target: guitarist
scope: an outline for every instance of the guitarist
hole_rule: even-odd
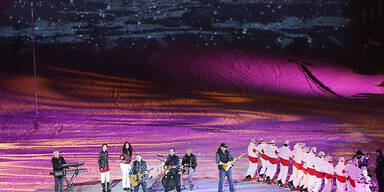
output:
[[[168,192],[169,190],[169,184],[171,180],[174,180],[175,185],[177,192],[181,192],[178,174],[179,170],[179,159],[177,155],[175,153],[175,149],[171,148],[169,151],[169,154],[167,159],[165,163],[165,168],[168,169],[166,168],[170,169],[167,174],[166,177],[167,175],[165,186],[165,192]]]
[[[229,168],[226,172],[222,166],[224,164],[230,161],[233,161],[234,159],[234,158],[229,152],[227,149],[227,145],[224,143],[222,143],[219,148],[216,154],[216,162],[218,166],[220,179],[219,181],[218,192],[222,192],[223,188],[224,181],[225,177],[227,177],[229,185],[230,192],[235,192],[234,187],[232,175],[232,168]]]
[[[182,164],[185,169],[188,169],[188,179],[191,191],[193,189],[192,178],[192,176],[195,171],[197,164],[196,157],[193,153],[192,155],[192,148],[187,148],[186,150],[186,154],[184,156],[182,160]]]
[[[148,181],[147,172],[147,164],[146,162],[142,160],[142,158],[140,154],[136,154],[136,159],[133,164],[132,170],[132,174],[136,175],[139,173],[140,173],[144,176],[143,177],[139,184],[134,187],[134,192],[138,192],[140,185],[141,185],[143,192],[146,192],[147,190],[147,179]],[[139,177],[138,180],[140,179]]]

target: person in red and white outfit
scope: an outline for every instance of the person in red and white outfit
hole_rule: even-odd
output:
[[[285,186],[287,180],[287,176],[289,168],[289,161],[292,154],[292,153],[289,147],[289,141],[285,141],[282,147],[278,148],[277,151],[279,157],[280,165],[280,169],[279,174],[277,178],[277,184],[281,186]]]
[[[308,179],[306,183],[307,183],[308,191],[312,192],[314,190],[316,183],[317,178],[316,175],[316,166],[320,166],[320,162],[318,158],[317,160],[316,154],[317,150],[316,147],[312,147],[311,149],[310,147],[310,151],[308,155],[306,164],[307,164]]]
[[[265,149],[265,153],[268,157],[268,160],[266,174],[266,182],[270,184],[272,183],[276,173],[278,163],[278,159],[277,150],[278,149],[275,145],[275,141],[273,140],[271,140]]]
[[[108,146],[107,144],[103,144],[102,147],[102,152],[101,150],[98,156],[98,161],[99,169],[101,177],[101,181],[102,189],[103,192],[110,192],[110,174],[109,159],[109,155],[107,150]]]
[[[360,177],[361,171],[359,167],[358,166],[358,160],[356,159],[351,160],[353,161],[348,162],[348,163],[346,166],[347,185],[347,191],[350,192],[355,192],[356,190],[356,179]]]
[[[131,169],[131,165],[130,164],[132,157],[132,153],[133,149],[130,143],[129,142],[125,142],[122,149],[122,154],[121,152],[120,158],[121,162],[120,163],[120,167],[122,171],[122,185],[123,191],[132,191],[132,189],[130,185],[130,181],[129,177]]]
[[[324,173],[323,169],[325,153],[322,151],[320,151],[317,155],[314,162],[315,175],[312,187],[312,192],[319,192],[321,189],[322,182],[324,177]]]
[[[312,154],[309,147],[304,147],[303,150],[302,166],[303,174],[303,178],[300,182],[299,187],[300,190],[304,190],[304,191],[308,189],[308,183],[310,179],[310,175],[308,173],[308,167],[309,161],[311,161],[313,156],[313,152]]]
[[[293,170],[291,176],[290,176],[288,184],[287,184],[290,189],[292,189],[296,188],[295,184],[296,185],[300,182],[302,175],[302,171],[301,156],[300,158],[302,148],[306,145],[302,143],[296,143],[294,146],[294,150],[292,151],[292,155],[290,159],[292,160],[292,165],[293,163],[292,170]]]
[[[336,181],[336,185],[337,187],[336,192],[345,192],[346,190],[346,184],[347,180],[346,173],[345,159],[344,157],[340,157],[338,163],[335,168]]]
[[[249,166],[247,170],[245,180],[249,181],[250,180],[254,177],[257,171],[258,165],[258,157],[256,140],[254,137],[250,143],[247,150],[248,152]],[[263,141],[262,139],[259,141]]]
[[[265,149],[267,145],[265,141],[263,139],[259,145],[258,145],[256,149],[258,153],[261,158],[260,157],[261,165],[261,169],[259,173],[259,181],[262,181],[266,172],[268,161],[269,163],[268,158],[269,157],[265,155]]]
[[[321,192],[331,192],[333,184],[334,174],[334,170],[332,158],[333,157],[327,156],[325,158],[324,166],[323,164],[324,178],[324,187]]]

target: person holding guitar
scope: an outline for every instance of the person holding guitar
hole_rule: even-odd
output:
[[[167,159],[165,163],[165,169],[169,171],[167,173],[166,177],[167,176],[164,188],[165,188],[165,192],[168,192],[169,190],[169,185],[171,180],[173,180],[174,181],[177,192],[181,192],[181,190],[179,180],[179,174],[178,176],[179,168],[179,159],[177,155],[175,153],[175,149],[171,148],[169,151],[169,154]]]
[[[193,153],[192,155],[192,148],[187,148],[186,150],[186,154],[184,156],[182,160],[183,170],[185,170],[188,175],[188,179],[191,191],[193,189],[192,178],[192,176],[195,171],[197,164],[196,157]]]
[[[147,168],[147,164],[146,162],[142,160],[142,158],[140,154],[136,154],[136,159],[133,164],[132,170],[132,174],[135,175],[136,175],[136,181],[139,182],[138,184],[134,186],[134,192],[138,192],[140,185],[142,188],[143,192],[146,192],[147,190],[148,172]]]
[[[222,143],[217,151],[216,156],[216,162],[218,166],[219,172],[219,181],[218,192],[222,192],[223,188],[224,181],[225,177],[227,177],[229,185],[229,188],[230,192],[235,192],[234,187],[232,175],[232,168],[225,170],[225,168],[228,164],[227,163],[232,161],[235,159],[234,158],[229,152],[227,149],[227,145],[224,143]]]

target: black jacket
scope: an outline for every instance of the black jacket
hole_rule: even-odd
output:
[[[376,164],[376,173],[377,177],[381,178],[379,179],[384,179],[384,157],[381,150],[379,150],[375,151],[379,153],[378,157],[377,155]]]
[[[145,161],[141,160],[140,162],[136,160],[137,161],[134,161],[132,169],[132,173],[134,174],[141,173],[143,174],[147,169],[147,165]]]
[[[228,150],[225,151],[225,153],[219,148],[216,154],[216,162],[218,166],[219,169],[223,169],[221,165],[219,165],[220,162],[225,163],[229,161],[235,160],[233,159],[235,158],[231,155],[230,154]]]
[[[179,169],[179,160],[178,156],[174,155],[173,156],[169,155],[165,163],[165,166],[176,166],[176,168],[172,168],[170,172],[173,174],[177,174],[177,172]]]
[[[61,165],[66,164],[66,162],[62,156],[58,156],[60,157],[58,158],[53,157],[52,160],[53,171],[60,171],[64,169],[60,167]]]
[[[193,154],[192,153],[189,157],[187,154],[185,154],[182,161],[182,163],[183,167],[186,163],[187,165],[187,167],[193,167],[191,168],[196,169],[197,163],[196,156]]]
[[[108,152],[101,151],[98,156],[98,161],[99,169],[103,168],[104,167],[109,167],[109,163],[108,161],[109,157],[108,156]]]

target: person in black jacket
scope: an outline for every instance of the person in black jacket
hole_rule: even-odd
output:
[[[101,177],[101,181],[102,189],[103,192],[110,192],[110,174],[109,159],[109,155],[107,150],[108,146],[107,144],[103,144],[102,147],[102,151],[99,152],[98,159],[98,164]]]
[[[147,166],[146,162],[142,160],[142,158],[140,154],[136,154],[136,159],[133,164],[132,170],[132,174],[137,175],[135,174],[141,173],[142,175],[142,180],[138,185],[134,187],[134,191],[137,192],[138,192],[140,185],[141,185],[143,192],[146,192],[147,190],[148,173]]]
[[[169,155],[165,163],[165,168],[169,170],[166,176],[165,188],[165,192],[168,192],[170,187],[169,184],[171,180],[174,180],[175,185],[177,192],[181,192],[179,180],[179,174],[178,176],[179,168],[179,159],[177,155],[176,157],[175,150],[176,149],[171,148],[169,151]]]
[[[51,159],[54,173],[56,171],[62,171],[63,169],[61,166],[66,163],[63,157],[59,155],[59,151],[57,150],[56,149],[53,153],[54,157]],[[57,191],[63,192],[64,190],[64,176],[54,176],[55,182],[55,187],[54,185],[55,191],[55,192],[59,192]]]
[[[196,169],[197,163],[196,157],[193,153],[192,155],[192,148],[187,148],[186,151],[186,153],[183,158],[182,163],[184,169],[188,170],[188,179],[191,191],[193,189],[192,178],[192,176]]]
[[[378,183],[379,190],[377,191],[380,192],[384,192],[384,159],[383,154],[381,149],[378,149],[376,152],[377,157],[376,162],[376,175]]]
[[[222,192],[223,188],[224,181],[225,177],[227,177],[229,185],[230,192],[235,192],[234,187],[232,175],[232,168],[229,168],[226,172],[224,169],[222,165],[230,161],[233,161],[234,159],[234,158],[229,152],[227,149],[227,145],[224,143],[222,143],[216,154],[216,162],[218,166],[220,179],[219,181],[218,192]]]

